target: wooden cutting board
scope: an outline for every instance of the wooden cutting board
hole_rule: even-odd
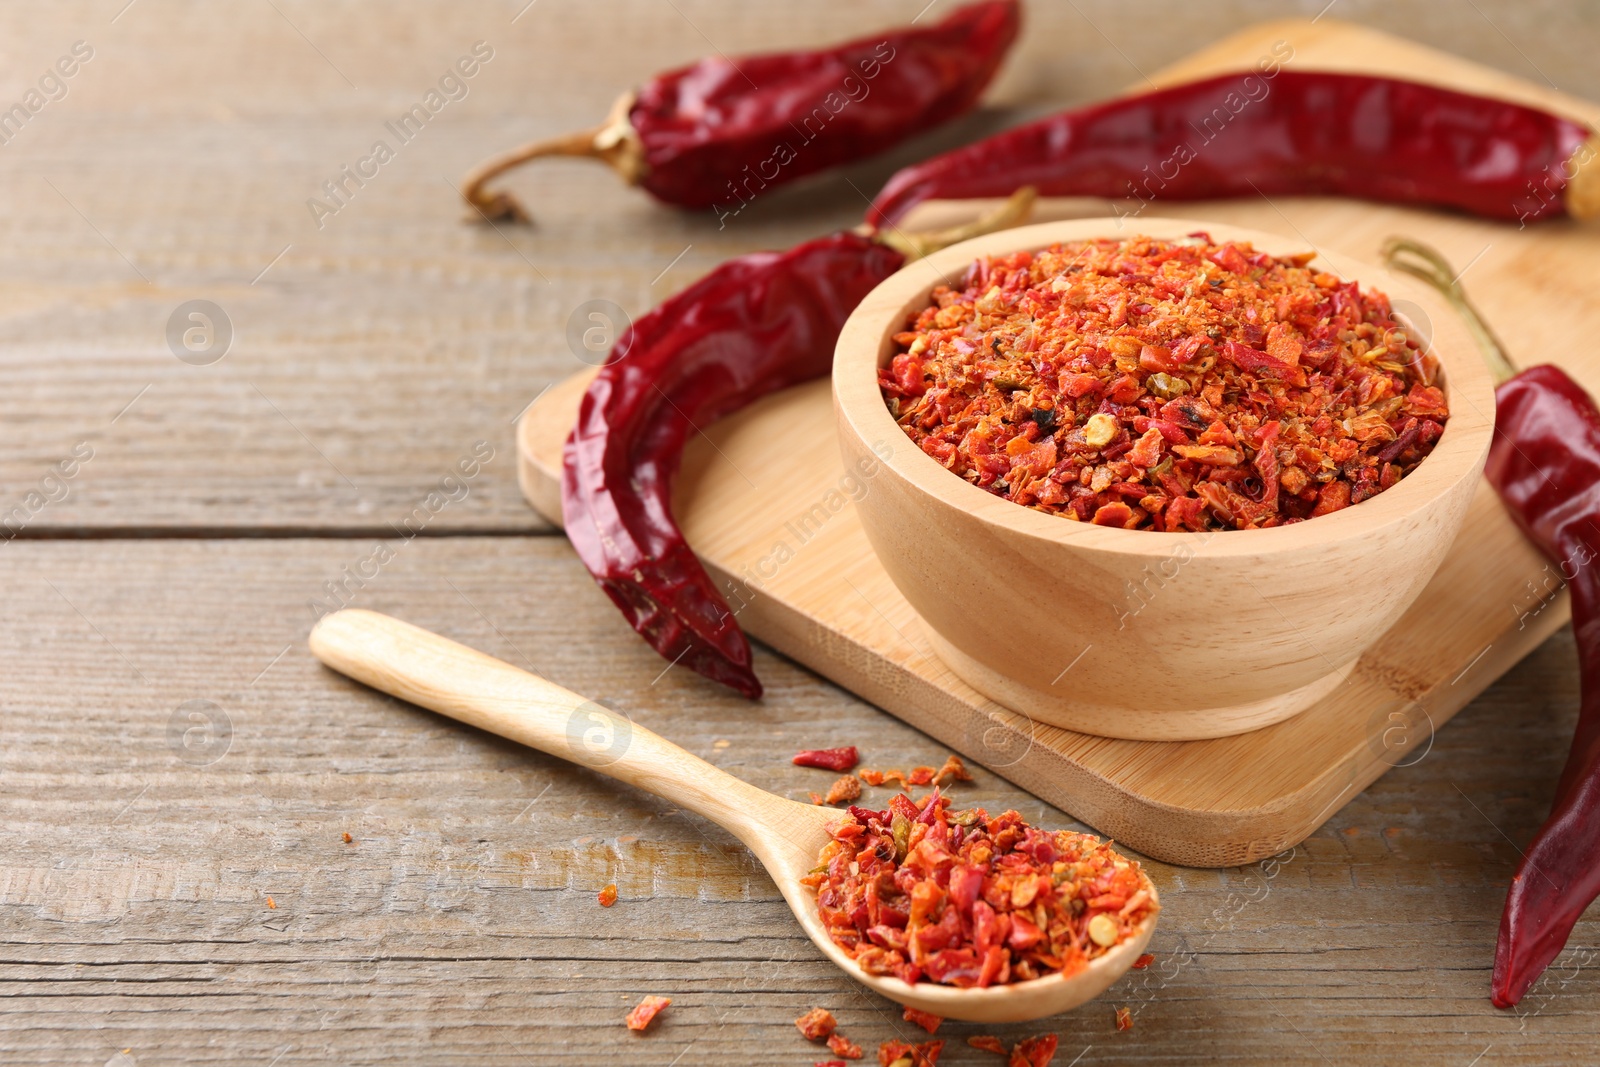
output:
[[[686,453],[676,504],[685,534],[721,587],[737,576],[762,590],[738,615],[747,632],[1119,841],[1162,861],[1197,866],[1243,865],[1299,842],[1381,773],[1426,758],[1435,731],[1480,691],[1569,619],[1569,608],[1555,571],[1518,533],[1484,484],[1451,555],[1411,611],[1361,657],[1347,686],[1296,718],[1246,735],[1196,742],[1135,742],[1100,738],[1039,725],[982,698],[942,666],[923,637],[914,614],[877,563],[841,486],[828,382],[819,381],[777,394],[713,426]],[[1263,199],[1209,203],[1157,203],[1150,212],[1272,230],[1372,262],[1388,234],[1416,235],[1440,248],[1465,273],[1464,282],[1520,363],[1559,362],[1592,391],[1600,387],[1600,303],[1592,284],[1600,269],[1600,225],[1559,222],[1526,227],[1334,199]],[[1271,23],[1247,29],[1152,77],[1166,85],[1248,66],[1291,48],[1293,68],[1404,72],[1413,78],[1523,100],[1600,125],[1600,107],[1372,30],[1326,20]],[[589,372],[556,385],[531,406],[519,426],[520,479],[533,507],[559,524],[559,454]],[[974,218],[984,203],[926,204],[904,224],[907,230],[935,228]],[[1138,210],[1097,200],[1041,201],[1037,221]],[[825,523],[797,521],[820,503],[829,513]],[[1352,574],[1349,595],[1362,596],[1362,575]]]

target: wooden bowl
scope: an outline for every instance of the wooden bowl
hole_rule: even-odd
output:
[[[1221,224],[1165,218],[1122,220],[1107,217],[1040,224],[979,237],[910,264],[877,287],[848,318],[837,345],[832,386],[845,465],[883,463],[857,507],[872,546],[896,585],[918,613],[935,652],[957,675],[989,698],[1040,721],[1096,735],[1143,740],[1190,740],[1242,733],[1293,716],[1340,684],[1364,648],[1389,629],[1428,583],[1458,533],[1484,463],[1493,428],[1494,397],[1491,377],[1454,312],[1429,289],[1400,275],[1324,251],[1316,265],[1421,310],[1407,323],[1431,338],[1452,414],[1432,453],[1395,487],[1338,512],[1281,528],[1182,534],[1098,527],[1023,507],[972,485],[920,451],[890,416],[876,380],[910,314],[927,305],[933,287],[956,281],[975,258],[1099,237],[1177,238],[1200,229],[1280,255],[1309,250],[1303,240]]]

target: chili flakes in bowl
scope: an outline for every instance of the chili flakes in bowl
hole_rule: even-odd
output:
[[[819,914],[832,939],[868,973],[963,987],[985,987],[1058,974],[1072,975],[1134,935],[1157,909],[1141,868],[1095,836],[1067,831],[1047,832],[1026,824],[1015,810],[992,816],[980,808],[952,811],[949,800],[936,790],[919,803],[900,792],[883,812],[854,807],[831,830],[817,869],[801,881],[816,891]]]
[[[1143,237],[1080,242],[978,260],[957,286],[942,286],[894,339],[898,351],[879,375],[881,391],[898,423],[926,454],[982,489],[1040,511],[1102,525],[1173,532],[1274,527],[1340,510],[1390,488],[1425,458],[1441,435],[1449,414],[1435,364],[1397,320],[1387,296],[1309,266],[1315,254],[1274,257],[1245,242],[1216,243],[1202,232],[1176,242]]]

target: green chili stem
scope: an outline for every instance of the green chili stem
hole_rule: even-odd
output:
[[[1505,347],[1467,296],[1457,274],[1443,255],[1429,245],[1409,237],[1391,236],[1382,245],[1381,256],[1386,266],[1417,277],[1439,292],[1462,317],[1500,384],[1517,374],[1519,369],[1510,358]]]

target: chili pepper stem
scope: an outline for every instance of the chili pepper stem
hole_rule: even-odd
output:
[[[507,220],[529,225],[533,219],[510,192],[487,190],[486,185],[496,177],[529,161],[543,157],[562,156],[599,159],[609,165],[629,184],[637,184],[647,172],[642,144],[628,117],[634,101],[634,94],[626,93],[616,101],[605,123],[591,129],[528,143],[478,164],[463,179],[463,198],[475,210],[470,219],[490,222]]]
[[[1583,220],[1600,217],[1600,158],[1600,134],[1591,137],[1575,151],[1568,164],[1571,174],[1565,189],[1565,202],[1568,213],[1575,219]]]
[[[1025,221],[1030,215],[1037,196],[1036,187],[1027,186],[1017,190],[1000,205],[970,223],[937,231],[908,233],[891,225],[888,229],[875,232],[865,228],[861,231],[883,245],[903,254],[909,263],[950,246],[972,238],[1015,227]]]
[[[1418,278],[1440,293],[1462,317],[1473,336],[1498,383],[1503,383],[1517,374],[1519,369],[1511,360],[1504,346],[1469,299],[1459,281],[1459,276],[1440,252],[1425,243],[1409,237],[1391,236],[1384,242],[1380,254],[1385,265]]]

